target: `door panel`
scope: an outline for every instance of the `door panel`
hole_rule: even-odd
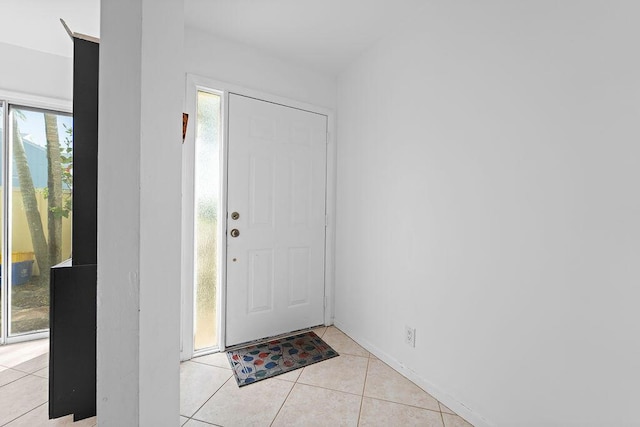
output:
[[[264,311],[271,311],[273,308],[273,293],[274,279],[273,275],[274,267],[274,255],[272,249],[264,249],[262,250],[250,250],[248,260],[250,264],[248,281],[247,284],[249,301],[248,302],[248,313],[256,313]]]
[[[238,230],[238,237],[227,236],[227,307],[226,342],[227,346],[317,325],[323,323],[324,289],[326,146],[327,117],[322,115],[238,95],[229,94],[228,204],[228,231]],[[239,213],[238,219],[233,219],[232,212]]]

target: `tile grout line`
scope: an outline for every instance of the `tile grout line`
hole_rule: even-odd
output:
[[[230,378],[226,381],[222,383],[220,387],[219,386],[213,394],[208,398],[206,400],[193,414],[192,416],[188,416],[189,419],[193,418],[197,412],[201,410],[204,405],[219,391],[228,381],[234,378],[233,372]],[[183,416],[185,415],[179,414]],[[201,420],[196,420],[199,421]]]
[[[366,397],[384,402],[396,404],[406,406],[417,409],[426,410],[432,412],[440,413],[441,411],[437,409],[432,409],[405,403],[398,402],[377,397],[366,396]],[[330,391],[347,394],[355,396],[361,396],[360,394],[341,390],[333,389],[328,387],[300,382],[296,381],[296,383],[300,384],[305,386],[318,388]],[[280,381],[286,381],[285,379]]]
[[[365,358],[369,359],[370,358],[369,356],[365,356],[359,355],[343,352],[338,354],[340,355],[338,356],[346,355],[356,357]],[[334,349],[336,352],[338,351]]]
[[[425,410],[438,413],[442,412],[439,410],[422,407],[405,403],[398,402],[377,397],[366,396],[369,398],[389,403],[392,403],[400,405],[406,406],[417,409]]]
[[[30,372],[14,368],[10,368],[10,369],[27,374],[31,375],[35,375],[35,372],[37,372],[43,369],[48,368],[48,366],[42,366],[44,367],[34,370],[36,371]]]
[[[442,422],[443,427],[446,427],[444,419],[444,416],[442,410],[442,406],[439,400],[438,401],[438,406],[440,410],[440,414]]]
[[[223,426],[206,421],[198,419],[192,417],[188,417],[188,421],[183,425],[185,425],[190,421],[192,420],[203,423],[207,425],[213,426],[216,427],[223,427]]]
[[[294,381],[292,386],[287,395],[283,401],[273,419],[269,425],[271,427],[277,418],[294,388],[297,383],[298,385],[298,380],[301,376],[303,370],[307,367],[303,367],[302,370],[298,376],[298,378]]]
[[[26,376],[33,375],[27,373],[10,368],[2,372],[7,372],[5,371],[9,370],[17,372],[23,375],[1,386],[0,387],[1,388],[2,388],[15,382],[26,377]],[[43,377],[38,377],[41,378]]]
[[[188,418],[187,423],[184,424],[187,424],[190,420],[196,421],[200,423],[204,423],[209,426],[221,427],[225,427],[218,424],[210,423],[209,421],[201,420],[197,418],[189,417],[185,417],[186,418]],[[183,414],[183,418],[184,416]]]
[[[441,416],[442,420],[443,426],[446,427],[444,420],[444,416],[445,412],[442,411],[441,402],[434,398],[438,402],[438,406],[439,410],[435,410],[412,405],[403,403],[396,402],[384,399],[376,398],[372,398],[378,400],[407,406],[419,409],[422,409],[434,412],[439,412]],[[354,342],[356,344],[368,352],[369,356],[368,356],[371,361],[372,356],[379,360],[383,363],[388,366],[395,371],[398,372],[398,371],[380,359],[371,352],[354,340],[348,335],[336,327],[335,329],[339,331]],[[456,416],[462,419],[466,422],[469,422],[458,414],[451,414],[447,412],[448,415]],[[428,393],[425,391],[429,396],[433,397]],[[351,356],[357,356],[356,354]],[[343,354],[348,354],[347,352]],[[413,383],[413,381],[409,380],[410,381]]]
[[[5,426],[11,423],[28,414],[34,411],[40,407],[45,405],[48,404],[48,399],[47,401],[33,408],[13,419],[2,425],[3,426]]]
[[[180,363],[190,362],[195,363],[197,363],[201,365],[209,366],[232,371],[234,369],[230,368],[222,367],[217,365],[213,365],[206,363],[194,360],[195,359],[191,359]]]
[[[299,384],[304,385],[309,387],[313,387],[322,389],[351,395],[356,396],[361,396],[360,394],[346,391],[333,389],[328,387],[311,384],[306,383],[302,382],[299,382]]]
[[[358,417],[357,423],[358,427],[360,425],[360,421],[362,414],[362,410],[364,398],[365,388],[366,390],[366,384],[368,376],[369,366],[371,358],[367,358],[367,367],[365,373],[365,379],[363,385],[361,397],[360,407]]]
[[[425,391],[428,395],[434,398],[438,403],[438,410],[431,409],[403,403],[396,402],[384,399],[376,398],[372,398],[378,400],[407,406],[415,408],[420,409],[426,410],[434,412],[439,412],[443,423],[443,427],[447,427],[444,421],[444,412],[442,411],[441,402],[437,399]],[[335,328],[363,349],[368,352],[369,356],[368,357],[370,362],[372,356],[379,360],[387,366],[397,372],[396,370],[385,362],[380,359],[371,352],[362,346],[345,333],[337,328]],[[459,415],[447,413],[447,414],[459,417],[466,422],[469,422]],[[351,356],[357,356],[356,354]],[[413,381],[409,380],[410,381],[413,383]],[[366,385],[366,378],[365,383]],[[368,372],[368,366],[367,369]]]
[[[206,421],[201,420],[194,418],[188,418],[188,421],[183,425],[185,425],[190,422],[189,421],[193,420],[197,422],[206,424],[208,426],[219,427],[223,427],[223,426],[216,424],[210,423]]]
[[[367,358],[367,366],[365,372],[365,379],[362,388],[361,394],[350,392],[312,384],[307,384],[300,381],[304,369],[303,367],[296,379],[292,381],[278,378],[275,376],[271,379],[279,379],[284,382],[288,382],[293,383],[290,389],[275,415],[269,426],[273,426],[275,422],[291,395],[296,384],[323,389],[328,391],[339,392],[361,397],[360,408],[357,423],[360,425],[367,381],[368,377],[368,372],[371,366],[371,360],[376,359],[383,363],[394,371],[399,372],[386,363],[360,345],[339,329],[335,328],[336,332],[345,336],[366,351],[367,357],[360,354],[355,354],[344,352],[343,355],[347,355],[353,357],[358,357]],[[443,427],[446,427],[442,405],[440,401],[434,398],[438,404],[438,409],[432,409],[414,405],[375,397],[371,397],[371,399],[409,407],[427,411],[439,413]],[[226,381],[195,411],[194,416],[187,417],[187,424],[190,420],[201,421],[209,425],[217,426],[217,424],[213,424],[207,421],[199,420],[194,417],[226,383]],[[189,360],[195,363],[226,370],[230,369],[224,367],[193,360]],[[330,331],[330,327],[326,327],[321,335],[317,336],[322,339],[325,337],[334,335]],[[34,371],[31,375],[37,376]],[[447,412],[447,415],[456,415]],[[234,378],[232,375],[228,382]],[[431,395],[427,393],[431,398]]]

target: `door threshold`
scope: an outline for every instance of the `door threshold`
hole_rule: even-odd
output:
[[[267,337],[259,339],[253,340],[227,347],[226,346],[224,351],[231,351],[246,347],[251,345],[255,345],[275,340],[284,338],[304,332],[313,330],[313,329],[326,326],[321,324],[314,326],[305,328],[281,334]]]

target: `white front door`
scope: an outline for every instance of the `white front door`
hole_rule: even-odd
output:
[[[322,324],[324,316],[325,205],[327,116],[235,94],[229,94],[227,225],[226,346],[232,345]]]

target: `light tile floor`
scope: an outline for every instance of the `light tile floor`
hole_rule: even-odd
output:
[[[15,427],[65,426],[92,427],[98,425],[95,417],[73,423],[71,415],[53,420],[48,420],[48,380],[49,340],[45,339],[21,343],[0,346],[0,426]]]
[[[361,347],[336,327],[314,329],[316,333],[340,353],[339,357],[328,360],[241,388],[237,387],[225,354],[221,353],[199,357],[182,363],[180,367],[181,381],[180,424],[187,427],[228,426],[383,426],[470,427],[468,423],[434,398]],[[98,425],[95,417],[73,423],[71,416],[48,421],[48,340],[39,340],[0,347],[0,427],[64,426],[91,427]]]
[[[339,357],[331,359],[241,388],[237,386],[225,354],[221,353],[198,357],[181,364],[181,424],[187,427],[222,426],[408,426],[441,427],[471,427],[468,423],[434,398],[371,354],[335,327],[313,330],[339,353]]]

